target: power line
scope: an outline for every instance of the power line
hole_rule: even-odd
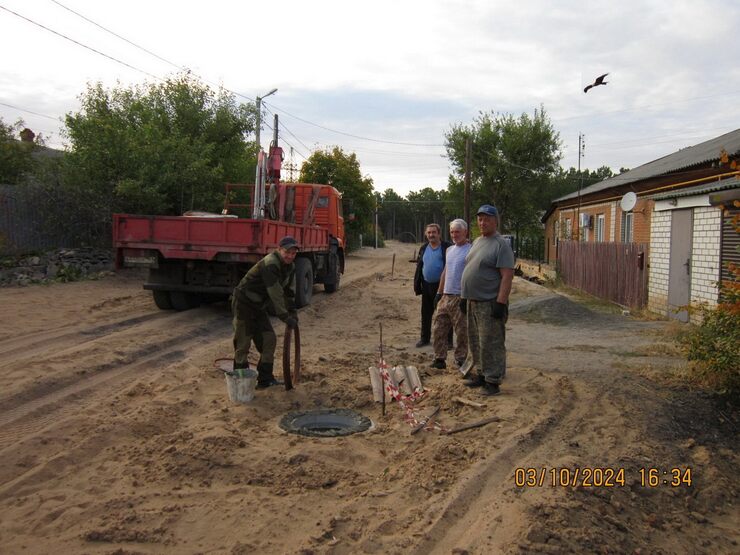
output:
[[[15,106],[1,102],[0,101],[0,105],[20,111],[29,113],[37,116],[42,117],[53,120],[59,122],[59,118],[54,118],[54,117],[39,113],[26,109]]]
[[[295,115],[273,104],[269,104],[272,108],[298,120],[325,130],[331,132],[361,140],[376,142],[380,143],[400,145],[410,146],[431,147],[436,147],[445,146],[442,144],[413,143],[394,141],[390,141],[366,137],[352,134],[337,130],[315,123]],[[264,105],[269,103],[263,101]]]
[[[32,24],[41,28],[82,47],[111,60],[124,66],[149,76],[160,81],[162,79],[152,74],[120,60],[82,43],[63,34],[41,24],[1,5],[0,4],[0,9],[4,10]]]
[[[310,152],[312,149],[309,147],[291,131],[287,127],[284,123],[279,121],[279,126],[286,130],[289,134],[295,138],[298,142],[306,148],[306,150]],[[305,159],[307,158],[301,154],[296,148],[295,150]],[[266,110],[274,115],[274,113],[266,107]]]
[[[72,9],[68,7],[56,0],[49,0],[52,2],[95,26],[146,53],[180,70],[187,69],[178,65],[141,46],[112,31]]]

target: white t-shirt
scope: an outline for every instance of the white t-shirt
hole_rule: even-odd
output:
[[[443,294],[457,295],[461,295],[461,280],[465,263],[465,259],[471,248],[471,243],[467,242],[461,246],[453,245],[446,250],[445,280]]]

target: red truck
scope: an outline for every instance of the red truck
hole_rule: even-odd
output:
[[[272,145],[269,156],[259,153],[256,185],[227,185],[225,208],[222,214],[188,213],[182,216],[149,216],[118,214],[113,215],[113,243],[116,253],[116,267],[149,267],[149,275],[144,288],[152,291],[155,303],[161,309],[184,310],[198,306],[201,302],[227,298],[251,266],[276,248],[280,239],[286,235],[293,235],[302,246],[296,261],[296,304],[300,307],[310,304],[314,283],[323,283],[325,292],[336,292],[344,269],[345,237],[341,195],[334,187],[327,185],[280,183],[279,177],[282,149]],[[235,192],[249,192],[249,202],[241,204],[232,203]],[[235,208],[248,209],[253,217],[243,218],[230,213]]]

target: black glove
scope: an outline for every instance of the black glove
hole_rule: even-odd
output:
[[[501,319],[505,317],[507,313],[508,308],[506,304],[498,302],[499,301],[494,301],[492,311],[492,315],[494,319]]]
[[[434,298],[434,299],[433,303],[436,310],[437,303],[438,304],[442,297],[442,294],[438,293],[437,293]]]
[[[291,329],[296,329],[298,326],[298,321],[297,317],[291,316],[289,316],[285,321],[287,327]]]
[[[460,312],[465,315],[467,314],[467,299],[461,299],[459,306]]]

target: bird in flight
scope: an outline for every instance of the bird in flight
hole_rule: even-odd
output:
[[[596,78],[596,79],[593,84],[588,85],[584,89],[584,93],[587,93],[589,89],[601,85],[605,85],[608,83],[603,79],[609,74],[607,73]]]

